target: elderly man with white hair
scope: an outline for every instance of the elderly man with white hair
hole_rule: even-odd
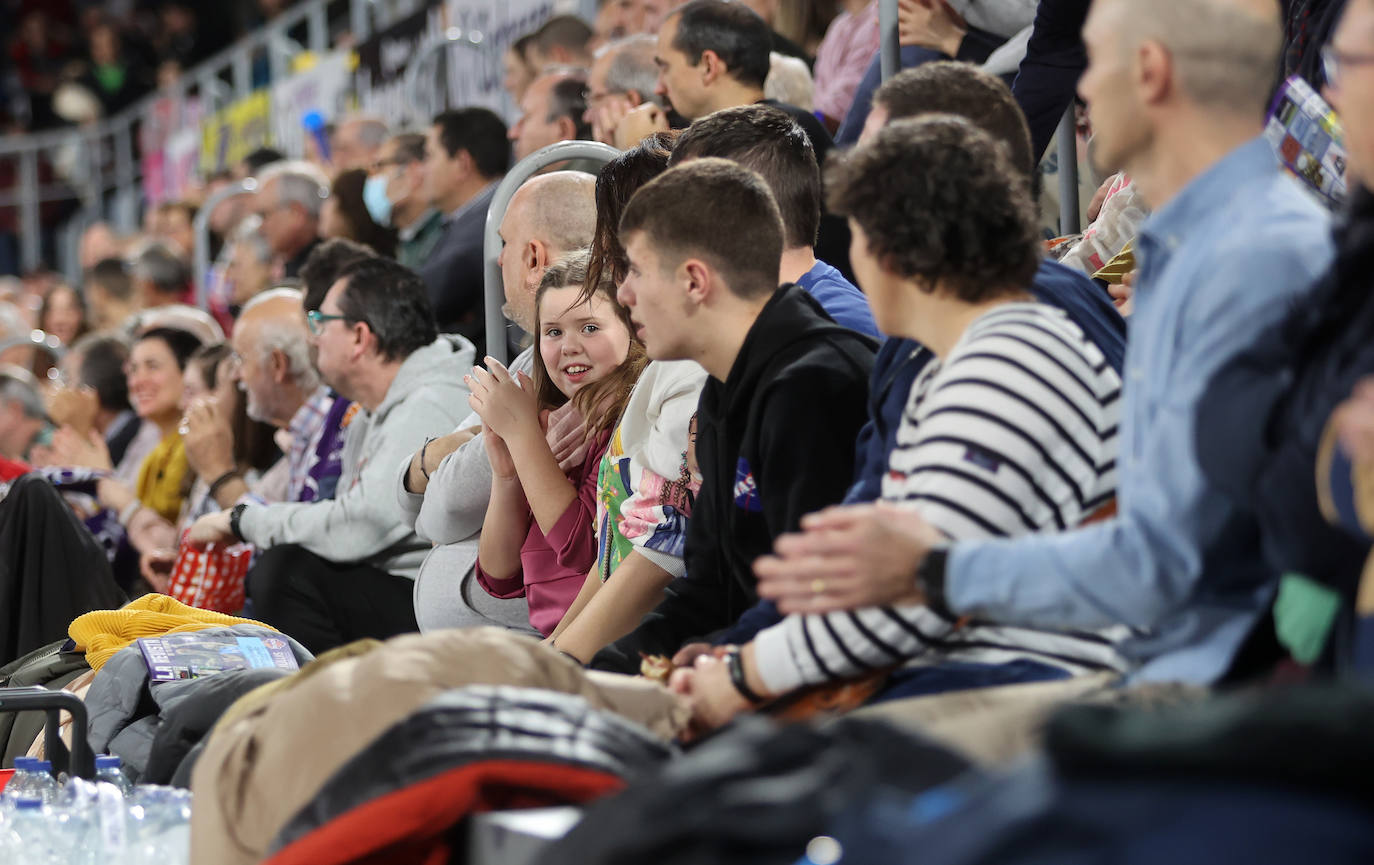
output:
[[[253,211],[261,220],[260,231],[269,244],[282,277],[296,278],[309,253],[320,240],[319,223],[322,207],[330,192],[329,180],[314,166],[304,161],[282,161],[268,166],[258,175],[258,190],[254,197]]]
[[[251,419],[271,424],[289,435],[290,443],[284,448],[289,462],[285,501],[304,502],[332,498],[339,474],[343,439],[338,423],[329,422],[336,400],[322,382],[310,358],[308,334],[301,291],[293,288],[275,288],[251,298],[239,316],[232,338],[236,379],[246,399],[246,410]],[[229,448],[223,454],[225,466],[233,466]]]

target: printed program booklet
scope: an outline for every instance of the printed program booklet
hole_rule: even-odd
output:
[[[1264,133],[1286,168],[1303,182],[1328,208],[1335,209],[1343,203],[1348,194],[1346,173],[1347,157],[1344,142],[1344,131],[1334,109],[1304,80],[1295,74],[1281,86],[1273,102]]]
[[[292,671],[299,668],[287,640],[277,637],[239,636],[231,634],[192,633],[137,639],[150,674],[150,679],[155,682],[187,679],[242,669],[277,668]]]

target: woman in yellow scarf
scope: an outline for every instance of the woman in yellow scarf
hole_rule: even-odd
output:
[[[176,522],[192,481],[179,428],[182,415],[183,373],[191,355],[202,345],[198,338],[184,330],[158,326],[142,333],[132,347],[126,372],[130,399],[138,416],[156,425],[163,437],[141,465],[135,487],[131,488],[111,478],[101,479],[97,491],[101,504],[119,515],[120,522],[126,524],[141,507],[149,508],[168,521]]]

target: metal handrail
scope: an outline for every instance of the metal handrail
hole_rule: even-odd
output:
[[[1072,100],[1058,127],[1057,165],[1059,186],[1060,219],[1059,234],[1063,236],[1078,234],[1081,228],[1076,113]]]
[[[59,338],[40,329],[35,329],[26,334],[15,335],[0,340],[0,355],[11,348],[22,346],[29,346],[45,352],[56,362],[60,362],[67,353],[68,348]]]
[[[215,99],[248,97],[252,89],[251,71],[254,54],[266,50],[276,72],[285,72],[284,54],[294,44],[286,32],[304,23],[307,31],[306,48],[318,52],[328,47],[328,0],[308,0],[288,9],[263,26],[184,73],[170,89],[151,92],[120,113],[88,125],[13,136],[0,136],[0,157],[17,160],[17,201],[21,262],[26,269],[40,265],[41,205],[52,201],[76,199],[84,205],[74,219],[85,225],[104,218],[102,206],[106,193],[137,194],[142,171],[134,157],[133,136],[139,121],[148,116],[158,101],[169,96],[184,105],[192,88],[197,88],[211,109]],[[97,165],[89,189],[65,190],[52,184],[40,188],[38,180],[38,155],[54,152],[72,144],[86,147]],[[355,26],[363,24],[361,39],[375,26],[388,26],[390,17],[388,5],[369,0],[349,0],[349,19]],[[114,162],[112,173],[101,171],[100,158],[108,143]],[[231,92],[219,82],[220,73],[228,73],[233,83]],[[115,226],[120,230],[131,230],[134,226],[126,222]]]
[[[880,0],[879,14],[880,22],[881,77],[885,81],[900,72],[900,51],[898,17],[898,0]]]
[[[427,123],[431,115],[437,113],[433,105],[428,112],[420,105],[419,82],[422,68],[429,59],[450,46],[458,45],[490,55],[491,50],[480,30],[465,30],[453,25],[432,41],[418,49],[407,67],[403,76],[402,89],[420,116],[416,120],[422,124]]]
[[[507,339],[496,337],[506,333],[506,320],[501,311],[505,300],[501,269],[498,264],[501,248],[500,227],[511,200],[520,186],[550,165],[572,160],[587,160],[603,165],[620,156],[621,151],[604,143],[589,141],[564,141],[545,147],[526,157],[510,169],[495,191],[487,214],[484,238],[484,295],[487,353],[502,363],[507,363]]]

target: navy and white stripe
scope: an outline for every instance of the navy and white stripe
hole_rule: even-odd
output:
[[[944,361],[930,363],[914,383],[883,484],[883,498],[912,506],[930,523],[953,539],[1004,537],[1074,528],[1115,497],[1121,380],[1098,349],[1060,309],[1036,303],[1012,303],[996,307],[973,322]],[[947,660],[990,664],[1030,658],[1074,672],[1126,668],[1113,645],[1126,632],[1064,633],[975,622],[961,628],[922,605],[792,617],[756,637],[760,673],[770,690],[779,691],[849,677],[897,663],[934,664]]]

